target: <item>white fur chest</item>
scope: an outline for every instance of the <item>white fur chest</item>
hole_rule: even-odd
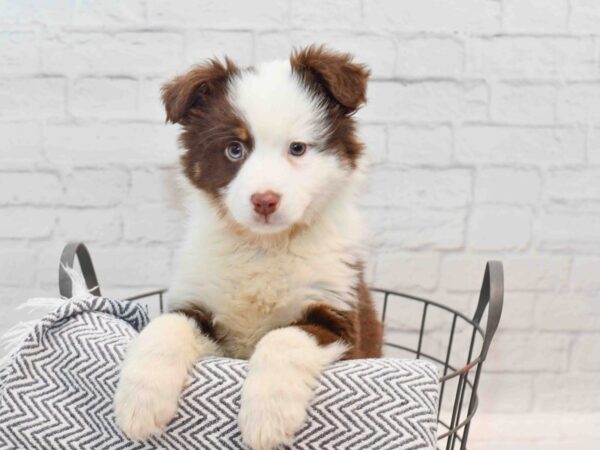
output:
[[[228,356],[243,358],[249,357],[259,339],[270,330],[293,322],[299,318],[307,305],[313,302],[322,302],[340,309],[350,308],[354,299],[353,290],[357,283],[358,271],[356,264],[361,258],[354,227],[346,227],[346,233],[324,224],[318,227],[314,226],[291,240],[268,246],[240,241],[239,237],[229,231],[210,226],[210,221],[192,222],[179,254],[178,265],[171,290],[170,303],[172,307],[182,302],[193,302],[208,308],[214,315],[217,332],[222,336],[223,348]]]

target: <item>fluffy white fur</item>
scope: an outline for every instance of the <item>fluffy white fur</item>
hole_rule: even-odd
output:
[[[314,337],[297,328],[289,327],[269,332],[260,342],[250,360],[248,374],[242,392],[239,420],[244,442],[254,450],[270,450],[281,444],[291,444],[295,434],[304,422],[308,405],[313,396],[313,392],[319,375],[325,367],[340,358],[346,349],[342,343],[336,343],[323,347],[319,346]]]
[[[233,180],[223,191],[225,216],[215,208],[214,201],[201,191],[187,185],[190,220],[178,257],[169,299],[172,309],[190,302],[203,306],[213,313],[215,322],[228,331],[220,346],[227,357],[250,358],[250,369],[243,393],[240,422],[244,439],[254,450],[269,449],[290,440],[302,424],[315,382],[321,370],[344,352],[340,343],[320,348],[315,339],[299,329],[287,328],[274,330],[297,320],[308,305],[316,301],[344,310],[353,306],[358,270],[355,264],[363,259],[362,224],[356,205],[356,192],[362,178],[362,169],[351,170],[331,152],[318,148],[324,133],[322,106],[292,74],[289,61],[265,64],[236,78],[229,90],[230,101],[247,122],[255,142],[254,149]],[[154,320],[128,351],[115,404],[119,423],[130,437],[142,438],[163,428],[176,412],[177,400],[189,368],[198,358],[214,351],[191,322],[176,315]],[[252,212],[251,195],[269,190],[282,195],[279,207],[266,224]],[[288,155],[288,146],[293,140],[309,144],[306,154],[298,158]]]
[[[128,437],[135,439],[142,439],[152,434],[161,432],[176,413],[180,394],[184,386],[191,366],[201,357],[220,353],[216,345],[200,333],[193,320],[179,314],[165,314],[152,321],[128,347],[126,358],[123,364],[114,402],[116,419],[118,424]]]
[[[345,191],[332,198],[329,206],[310,227],[302,230],[293,237],[282,236],[274,240],[242,240],[216,215],[207,199],[194,191],[190,203],[193,207],[190,224],[179,253],[169,301],[172,307],[192,300],[212,311],[216,321],[229,330],[228,337],[223,344],[226,354],[233,357],[249,358],[258,340],[270,330],[293,322],[308,305],[316,300],[343,310],[348,309],[354,300],[353,286],[357,278],[357,269],[351,265],[362,258],[363,249],[358,240],[363,228],[349,197],[352,193]]]

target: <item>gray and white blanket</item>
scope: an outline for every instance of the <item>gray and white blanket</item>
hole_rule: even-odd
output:
[[[142,442],[130,441],[115,424],[112,403],[120,366],[127,344],[149,322],[146,310],[139,304],[99,297],[67,301],[34,326],[17,352],[0,370],[0,449],[210,449],[244,449],[237,423],[241,388],[247,368],[246,361],[223,358],[208,358],[196,364],[189,383],[180,400],[179,412],[164,434]],[[410,450],[435,448],[437,422],[438,376],[434,365],[421,360],[373,359],[338,362],[328,368],[322,376],[313,401],[308,411],[308,420],[295,439],[293,449],[377,449]]]

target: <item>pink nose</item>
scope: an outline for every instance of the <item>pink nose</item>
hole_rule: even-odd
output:
[[[275,212],[278,206],[280,199],[281,195],[271,191],[267,191],[262,193],[256,193],[251,196],[251,201],[254,207],[254,211],[259,214],[266,218],[270,215]]]

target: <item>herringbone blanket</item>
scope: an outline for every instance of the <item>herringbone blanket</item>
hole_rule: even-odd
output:
[[[133,303],[96,297],[85,300],[70,300],[38,323],[10,363],[0,370],[0,449],[193,449],[243,449],[237,422],[241,388],[247,368],[246,361],[222,358],[209,358],[198,363],[181,398],[179,412],[164,434],[142,442],[129,441],[116,426],[111,404],[119,375],[119,366],[128,343],[148,321],[145,309]],[[391,359],[340,361],[328,368],[323,375],[308,413],[309,418],[295,440],[294,449],[336,450],[343,449],[435,449],[436,411],[438,392],[438,377],[435,367],[428,362]]]

